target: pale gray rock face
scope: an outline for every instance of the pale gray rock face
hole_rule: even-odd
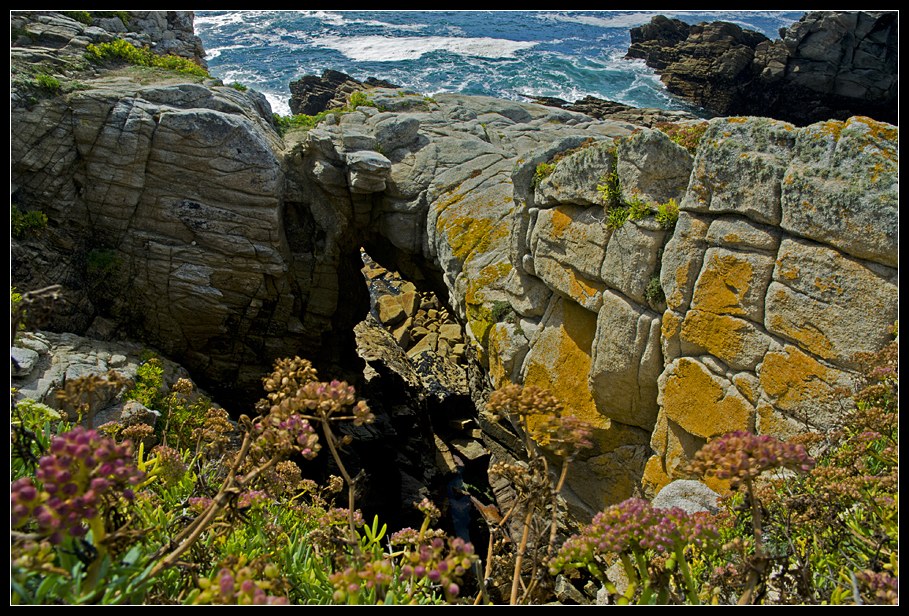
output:
[[[685,194],[691,173],[693,161],[691,156],[686,149],[672,142],[666,134],[659,130],[641,129],[619,143],[617,171],[623,195],[627,199],[635,197],[651,204],[663,204],[673,199],[680,203]]]
[[[660,321],[658,315],[623,296],[608,290],[603,293],[603,303],[598,315],[596,337],[594,341],[590,374],[590,383],[596,397],[602,404],[601,411],[608,417],[617,421],[651,430],[655,423],[658,410],[656,380],[663,368],[662,354],[660,348]]]
[[[535,202],[542,207],[551,206],[558,203],[587,206],[601,204],[602,200],[596,187],[615,166],[615,146],[610,142],[603,142],[583,147],[559,160],[554,171],[542,180],[536,190]]]
[[[690,480],[676,480],[663,487],[653,500],[652,504],[655,508],[666,509],[677,507],[682,509],[689,514],[704,512],[716,513],[719,509],[718,502],[720,495],[700,481]]]
[[[898,264],[898,242],[899,236],[898,213],[899,206],[898,159],[893,154],[898,147],[898,128],[865,118],[852,118],[845,123],[821,123],[812,125],[799,132],[794,156],[787,169],[782,182],[782,228],[793,234],[827,244],[850,255],[894,267]]]
[[[718,118],[713,120],[700,141],[688,190],[682,204],[683,209],[696,212],[737,213],[746,216],[755,222],[776,225],[781,221],[781,183],[791,157],[795,139],[795,128],[790,124],[765,118]]]

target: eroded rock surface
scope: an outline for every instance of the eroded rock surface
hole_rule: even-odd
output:
[[[382,309],[393,340],[431,290],[459,329],[457,341],[486,371],[486,388],[516,382],[550,388],[571,413],[594,424],[596,446],[575,460],[564,494],[576,513],[590,514],[609,504],[668,483],[706,440],[727,430],[744,429],[784,436],[807,427],[827,429],[843,410],[837,391],[853,377],[852,352],[880,349],[898,309],[898,131],[864,116],[799,128],[773,119],[737,117],[713,119],[694,157],[659,134],[553,107],[450,94],[429,98],[395,89],[370,88],[367,106],[328,116],[314,129],[277,133],[264,98],[207,81],[171,77],[151,85],[125,68],[55,94],[30,97],[27,85],[13,83],[11,179],[21,208],[46,212],[50,223],[44,234],[12,242],[13,278],[38,284],[60,283],[71,300],[64,322],[129,333],[157,346],[212,384],[226,389],[255,386],[277,356],[310,356],[321,371],[371,361],[352,357],[354,327],[371,309],[362,270],[361,247],[386,269],[398,271],[414,285]],[[454,437],[435,448],[444,467],[480,452]],[[636,215],[620,223],[604,202],[612,176],[621,201],[637,203]],[[480,416],[485,447],[493,456],[511,434]],[[436,349],[455,331],[440,326],[417,342]],[[657,207],[680,203],[678,222],[656,219]],[[429,364],[424,372],[441,385],[449,378]],[[424,352],[410,349],[417,374]],[[423,479],[405,480],[416,494]]]

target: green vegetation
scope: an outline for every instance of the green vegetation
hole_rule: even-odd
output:
[[[91,14],[87,11],[61,11],[61,15],[62,14],[70,18],[80,22],[86,25],[92,25],[93,21]]]
[[[254,419],[243,416],[235,426],[222,409],[198,410],[209,403],[184,378],[163,389],[162,373],[155,361],[146,362],[129,394],[158,407],[164,427],[158,435],[143,421],[104,424],[96,430],[70,426],[58,413],[14,395],[11,407],[11,604],[307,604],[424,604],[467,602],[460,597],[477,560],[471,545],[431,527],[441,512],[427,500],[414,504],[424,517],[420,529],[404,529],[386,538],[387,527],[374,518],[368,525],[354,506],[354,484],[340,455],[339,423],[366,424],[374,417],[345,382],[320,383],[309,362],[298,359],[277,361],[274,372],[265,379],[266,396],[257,407],[261,414]],[[80,415],[92,417],[91,392],[122,384],[114,373],[79,378],[58,395],[62,404],[80,408]],[[331,476],[323,487],[302,477],[300,467],[288,457],[311,461],[326,447],[340,476]],[[188,426],[179,419],[193,416],[195,424]]]
[[[661,285],[659,274],[654,274],[649,281],[645,291],[645,298],[652,307],[660,306],[665,300],[665,295]]]
[[[607,211],[606,224],[607,228],[614,230],[621,228],[629,218],[629,208],[620,206],[618,207],[613,207]]]
[[[61,89],[61,83],[56,77],[42,72],[40,72],[35,75],[35,81],[38,87],[51,94],[58,94]]]
[[[671,199],[666,203],[657,205],[656,220],[662,228],[671,232],[674,228],[679,216],[679,207],[675,199]]]
[[[133,65],[151,67],[174,71],[183,74],[207,78],[211,77],[205,69],[186,58],[174,55],[159,56],[146,48],[141,49],[122,39],[116,40],[98,45],[90,44],[86,47],[87,56],[90,60],[98,62],[109,60],[121,60]]]
[[[22,212],[17,206],[11,204],[11,236],[17,240],[21,240],[38,234],[47,227],[48,219],[44,213],[36,210],[26,212]]]
[[[556,167],[555,163],[540,162],[537,166],[533,178],[533,186],[535,190],[542,181],[554,172]]]
[[[239,82],[234,82],[230,84],[230,88],[231,87],[236,90],[242,92],[248,91],[248,87],[243,84]]]
[[[376,104],[369,100],[365,93],[358,91],[351,94],[348,100],[348,104],[344,107],[322,111],[315,115],[300,114],[289,116],[285,116],[275,113],[273,115],[273,123],[278,133],[283,136],[288,132],[292,130],[310,130],[316,126],[329,115],[349,113],[357,109],[357,107],[364,106],[376,107]]]
[[[686,123],[662,122],[654,124],[654,128],[663,131],[675,143],[687,149],[693,155],[696,151],[699,143],[708,126],[708,121],[694,123]]]

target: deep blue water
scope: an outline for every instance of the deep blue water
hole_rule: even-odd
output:
[[[571,101],[591,95],[641,107],[684,108],[666,92],[655,73],[639,60],[623,60],[630,41],[629,28],[648,22],[655,12],[606,11],[196,11],[195,28],[206,49],[210,72],[227,83],[238,81],[265,94],[276,113],[288,114],[289,83],[307,74],[320,74],[329,67],[362,80],[372,76],[431,95],[442,92],[455,92],[521,100],[527,96],[555,96]],[[803,12],[763,11],[679,11],[661,13],[691,23],[719,20],[730,21],[777,39],[779,29],[799,20]]]

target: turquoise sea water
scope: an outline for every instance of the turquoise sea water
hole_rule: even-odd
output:
[[[623,59],[630,41],[629,28],[647,23],[656,12],[602,11],[196,11],[195,28],[206,49],[210,72],[228,83],[238,81],[265,94],[276,113],[288,114],[289,83],[307,74],[320,74],[329,67],[362,80],[373,76],[430,95],[446,91],[522,100],[528,96],[553,96],[572,101],[591,95],[632,105],[672,109],[685,107],[666,92],[655,73],[640,60]],[[725,20],[777,39],[779,29],[799,20],[801,11],[679,11],[661,13],[690,23]]]

